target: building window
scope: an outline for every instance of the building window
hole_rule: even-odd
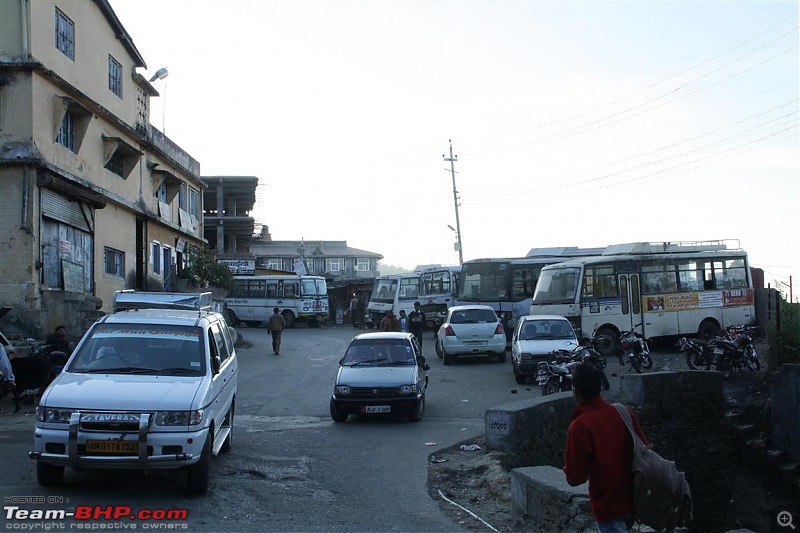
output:
[[[74,41],[75,37],[74,28],[74,23],[69,18],[56,8],[55,13],[55,44],[57,49],[74,61]]]
[[[125,261],[125,257],[124,252],[107,247],[104,247],[104,265],[105,273],[121,277],[124,277]]]
[[[341,270],[341,262],[340,258],[326,258],[326,271],[331,272],[337,272]]]
[[[269,259],[267,263],[267,268],[273,270],[281,270],[283,266],[282,264],[282,260],[280,259]]]
[[[200,198],[199,191],[189,187],[189,192],[188,203],[189,201],[188,210],[189,214],[200,220]]]
[[[115,152],[109,159],[105,167],[108,170],[121,177],[124,177],[124,169],[123,158],[120,152]]]
[[[122,99],[122,65],[114,59],[110,54],[108,57],[108,76],[109,90]]]
[[[151,258],[154,275],[161,275],[161,266],[162,262],[161,257],[161,244],[155,241],[151,243]]]
[[[179,190],[179,208],[187,212],[188,202],[188,196],[187,191],[188,187],[187,187],[186,183],[181,182]]]
[[[158,188],[156,191],[155,195],[159,201],[167,203],[167,187],[166,183],[162,183]]]
[[[70,150],[77,153],[75,139],[75,116],[68,111],[64,115],[56,136],[56,143],[60,144]]]
[[[369,259],[367,258],[356,258],[355,269],[357,271],[368,271],[370,270],[370,266]]]

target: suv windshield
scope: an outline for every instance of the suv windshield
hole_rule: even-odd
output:
[[[202,328],[190,326],[127,324],[113,324],[103,323],[95,326],[90,332],[66,370],[77,373],[125,373],[196,376],[205,374],[205,361],[202,345]]]
[[[352,341],[342,360],[342,366],[382,366],[415,364],[415,358],[411,344],[405,339],[377,339],[361,340],[357,339]]]

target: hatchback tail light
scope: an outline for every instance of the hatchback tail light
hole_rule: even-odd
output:
[[[495,329],[494,335],[500,334],[504,334],[505,332],[504,327],[502,323],[498,323]]]
[[[445,335],[448,336],[454,336],[456,335],[454,330],[453,329],[449,324],[445,329]]]

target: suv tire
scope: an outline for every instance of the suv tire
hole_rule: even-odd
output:
[[[37,479],[38,483],[43,486],[52,486],[59,485],[63,482],[64,470],[65,470],[64,466],[55,465],[41,461],[37,461],[36,467]]]
[[[213,440],[213,433],[210,429],[203,447],[199,461],[189,466],[187,476],[187,488],[189,492],[201,495],[207,493],[210,475],[211,451],[211,443]]]

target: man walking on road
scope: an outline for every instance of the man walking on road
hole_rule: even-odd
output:
[[[274,355],[279,355],[281,343],[282,332],[285,328],[285,320],[281,315],[278,307],[274,307],[274,311],[268,322],[268,332],[272,337],[272,346]]]
[[[426,321],[425,316],[421,309],[421,305],[419,301],[414,303],[414,311],[408,314],[409,328],[410,332],[414,334],[418,342],[420,349],[422,349],[422,336]]]

